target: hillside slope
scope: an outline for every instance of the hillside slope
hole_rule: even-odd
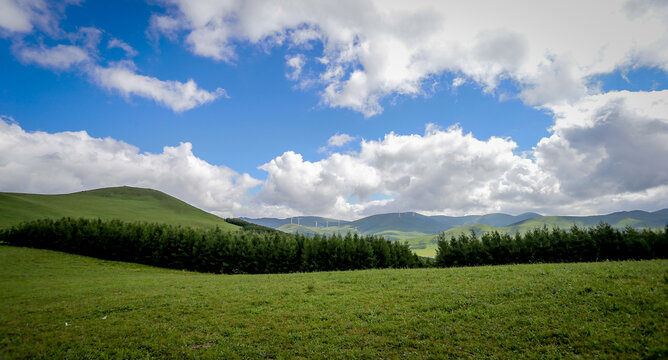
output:
[[[574,224],[580,226],[594,226],[602,222],[607,223],[614,227],[621,227],[630,226],[640,228],[651,228],[662,227],[666,225],[668,221],[668,208],[654,212],[649,212],[638,210],[617,212],[605,215],[583,216],[546,216],[525,220],[508,226],[521,230],[538,227],[545,225],[552,227],[558,227],[565,228],[570,227]]]
[[[583,216],[545,216],[528,219],[508,226],[493,226],[485,224],[476,224],[460,226],[443,231],[443,233],[447,239],[472,232],[480,235],[486,232],[496,231],[500,233],[507,233],[513,235],[518,232],[522,233],[546,226],[552,228],[568,229],[575,225],[582,227],[596,226],[602,221],[616,228],[622,228],[629,226],[636,228],[663,228],[668,222],[668,208],[654,212],[637,211],[618,212],[605,215]],[[437,245],[437,235],[435,234],[406,239],[411,249],[420,256],[435,257]]]
[[[481,224],[499,227],[508,225],[522,221],[540,217],[542,215],[535,213],[526,213],[515,216],[502,213],[491,213],[493,214],[479,215],[471,215],[458,217],[435,215],[437,216],[430,216],[440,222],[443,226],[440,231],[446,230],[457,227],[462,226]]]
[[[300,216],[298,217],[286,218],[282,219],[276,218],[254,218],[240,217],[241,220],[259,225],[276,229],[284,225],[298,225],[306,227],[315,227],[347,225],[350,221],[347,221],[329,218],[314,216]]]
[[[666,260],[559,264],[544,264],[438,269],[371,270],[258,275],[214,275],[154,268],[130,263],[113,262],[43,250],[0,246],[0,331],[3,335],[0,358],[68,358],[255,359],[260,358],[295,359],[454,359],[627,358],[661,359],[666,352],[668,289],[665,276]]]
[[[119,187],[107,188],[60,195],[46,195],[15,193],[0,193],[0,228],[5,228],[24,221],[46,218],[78,217],[89,218],[116,219],[127,221],[133,221],[154,222],[203,228],[218,226],[222,229],[235,230],[240,228],[228,223],[221,218],[197,208],[164,193],[155,190],[123,186]]]
[[[373,215],[352,222],[348,225],[355,228],[362,233],[377,233],[390,230],[406,232],[436,233],[442,230],[442,225],[437,221],[428,216],[426,216],[413,212],[407,212],[405,213],[394,213]]]

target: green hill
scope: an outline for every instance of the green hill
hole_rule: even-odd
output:
[[[372,215],[349,223],[348,225],[355,228],[362,233],[378,233],[390,230],[404,232],[437,233],[443,230],[442,224],[438,221],[431,217],[422,215],[414,212],[407,212],[405,213],[395,213]]]
[[[515,216],[502,213],[495,213],[483,215],[470,215],[457,217],[437,215],[430,217],[440,222],[442,225],[441,231],[461,226],[481,224],[500,227],[501,226],[505,226],[522,221],[540,217],[542,215],[535,213],[530,213],[530,212]]]
[[[79,217],[88,218],[115,219],[130,221],[154,222],[203,228],[218,226],[223,229],[230,230],[236,230],[240,227],[227,223],[221,218],[197,208],[164,193],[155,190],[123,186],[119,187],[107,188],[60,195],[46,195],[0,192],[0,228],[4,228],[26,221],[45,218]]]
[[[338,226],[320,227],[306,226],[288,223],[280,226],[276,229],[288,233],[308,235],[313,235],[317,234],[322,235],[328,235],[339,234],[344,235],[348,233],[354,234],[359,232],[352,228],[346,225]]]
[[[567,229],[575,225],[583,227],[594,226],[604,222],[619,229],[628,226],[636,228],[663,228],[668,222],[668,208],[653,212],[649,212],[637,210],[590,216],[542,216],[536,213],[526,213],[515,216],[501,213],[462,216],[458,217],[437,215],[433,216],[425,216],[414,212],[381,214],[371,216],[349,222],[341,221],[341,226],[325,226],[324,218],[314,217],[299,217],[310,221],[301,222],[302,226],[289,223],[290,218],[284,219],[244,219],[251,222],[273,227],[285,232],[307,234],[357,233],[367,235],[378,235],[393,241],[407,241],[412,250],[418,255],[432,257],[436,255],[436,238],[438,233],[444,232],[447,238],[472,231],[479,235],[491,231],[514,234],[545,226]],[[329,219],[329,224],[333,224],[335,220]],[[315,228],[316,218],[319,224]]]
[[[544,216],[528,219],[511,225],[498,227],[484,224],[477,224],[461,226],[443,231],[447,239],[465,233],[475,232],[480,235],[486,232],[496,231],[502,233],[514,234],[518,232],[522,233],[545,226],[552,228],[568,229],[575,225],[582,227],[595,226],[602,222],[607,223],[616,228],[622,228],[629,226],[636,228],[661,228],[665,226],[668,220],[668,211],[664,209],[656,212],[635,211],[619,212],[606,215],[584,216]],[[431,257],[436,255],[436,242],[437,235],[426,235],[407,239],[410,247],[417,255]]]
[[[602,222],[607,223],[614,227],[621,227],[630,226],[638,228],[653,228],[662,227],[666,225],[668,221],[668,211],[664,210],[653,212],[639,211],[641,210],[617,212],[605,215],[583,216],[545,216],[526,220],[510,225],[512,227],[517,227],[519,230],[538,227],[545,225],[552,227],[568,228],[575,224],[579,226],[594,226]]]
[[[239,219],[263,226],[277,229],[284,225],[300,225],[306,227],[316,227],[339,226],[348,224],[350,222],[348,221],[315,216],[296,216],[296,217],[280,219],[276,218],[255,218],[257,219],[242,217]]]

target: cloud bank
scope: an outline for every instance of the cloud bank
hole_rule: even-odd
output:
[[[46,193],[66,193],[102,187],[125,185],[158,189],[203,209],[214,212],[222,216],[229,216],[242,210],[249,190],[262,183],[247,174],[240,174],[224,166],[212,165],[194,156],[191,143],[182,143],[177,146],[165,146],[161,154],[141,153],[135,146],[110,138],[93,138],[84,131],[55,133],[27,132],[9,118],[3,117],[0,121],[0,178],[0,186],[4,191]]]
[[[60,193],[109,186],[126,185],[150,187],[167,192],[204,209],[228,216],[290,216],[308,214],[350,219],[373,214],[400,211],[416,211],[428,214],[457,214],[536,211],[547,214],[590,214],[632,209],[657,210],[668,205],[668,168],[662,163],[668,156],[668,90],[649,92],[612,92],[587,97],[570,105],[564,104],[551,107],[555,120],[550,136],[544,138],[529,152],[519,155],[514,152],[517,146],[510,138],[479,139],[456,125],[445,129],[429,123],[423,134],[406,135],[390,133],[380,140],[361,140],[359,152],[334,152],[315,162],[305,161],[301,155],[290,150],[260,166],[268,175],[264,182],[222,166],[212,165],[196,157],[189,142],[166,148],[159,154],[140,153],[136,147],[110,138],[92,138],[85,132],[64,132],[60,133],[26,132],[6,117],[0,124],[0,188],[10,191]],[[333,146],[344,141],[334,137]],[[250,190],[260,185],[261,189],[255,194]]]
[[[519,89],[516,95],[529,105],[544,105],[577,100],[599,92],[595,84],[590,84],[591,76],[642,66],[657,67],[668,71],[668,7],[662,1],[634,0],[559,1],[474,1],[464,2],[432,1],[387,1],[383,0],[320,2],[305,0],[278,2],[265,0],[225,1],[162,0],[168,10],[165,14],[153,14],[151,32],[175,39],[182,33],[184,43],[194,54],[225,62],[238,62],[236,48],[242,42],[269,47],[286,45],[294,55],[286,57],[286,64],[292,70],[287,77],[300,83],[320,84],[321,100],[327,106],[348,108],[370,117],[382,112],[381,100],[391,95],[419,96],[425,93],[423,86],[431,78],[447,73],[475,82],[492,94],[502,81],[513,81]],[[315,43],[322,45],[321,53],[312,52]]]
[[[483,141],[455,126],[443,130],[430,123],[423,135],[401,135],[389,133],[380,141],[362,141],[359,153],[335,153],[317,162],[304,161],[300,154],[288,152],[259,167],[269,175],[255,201],[307,214],[323,214],[347,218],[377,213],[410,210],[436,214],[455,214],[536,211],[549,214],[582,214],[608,212],[633,208],[658,209],[668,205],[668,169],[659,159],[668,158],[668,91],[634,92],[623,91],[590,96],[572,104],[551,107],[555,117],[551,136],[543,138],[532,151],[521,156],[514,153],[517,146],[512,140],[493,137]],[[372,195],[384,195],[385,200],[374,200]]]
[[[258,166],[268,175],[264,182],[220,165],[209,164],[194,155],[190,143],[165,148],[161,154],[140,153],[136,147],[113,139],[96,139],[83,132],[27,132],[5,117],[0,123],[0,188],[12,191],[59,193],[113,185],[147,186],[168,192],[205,209],[227,215],[282,216],[309,214],[348,218],[393,211],[453,214],[536,211],[549,214],[601,213],[633,208],[658,209],[668,205],[668,168],[663,163],[668,156],[668,91],[603,92],[594,80],[597,75],[648,67],[668,71],[668,5],[656,0],[526,1],[370,1],[315,2],[306,0],[279,2],[263,0],[233,1],[160,0],[166,11],[152,15],[147,26],[148,37],[181,42],[194,54],[228,65],[240,61],[237,48],[248,43],[269,50],[280,46],[286,53],[286,77],[305,89],[316,89],[324,106],[350,109],[371,117],[383,111],[382,101],[393,96],[421,96],[443,75],[451,76],[450,87],[476,83],[484,93],[496,94],[501,84],[510,83],[517,91],[513,95],[526,104],[553,113],[554,123],[549,134],[530,151],[520,154],[511,138],[480,139],[456,126],[442,128],[429,123],[423,134],[386,134],[382,140],[360,140],[358,152],[343,152],[342,147],[357,137],[343,133],[332,136],[322,148],[327,155],[319,161],[306,161],[301,154],[290,150]],[[141,73],[131,58],[138,55],[132,46],[95,28],[81,28],[75,33],[66,33],[57,26],[69,2],[48,2],[40,0],[0,0],[0,36],[11,39],[13,53],[20,61],[58,72],[76,72],[98,85],[124,96],[150,99],[176,112],[186,111],[226,96],[224,89],[209,90],[200,89],[194,81],[163,80]],[[107,48],[124,50],[120,62],[102,58],[98,47],[105,36]],[[34,38],[46,36],[48,45]],[[262,184],[258,193],[250,191]]]

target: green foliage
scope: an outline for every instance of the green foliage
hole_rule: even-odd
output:
[[[238,226],[245,231],[249,231],[265,233],[280,233],[280,231],[272,228],[252,223],[236,218],[226,218],[225,221],[230,224]]]
[[[221,218],[192,206],[171,196],[155,190],[130,187],[119,187],[107,188],[62,195],[47,195],[8,193],[0,193],[0,228],[6,228],[27,221],[47,218],[56,219],[67,217],[112,220],[153,222],[201,228],[213,228],[218,227],[222,230],[231,231],[238,230],[239,227],[226,222]]]
[[[668,351],[668,288],[666,260],[469,267],[438,269],[396,269],[259,275],[217,275],[162,269],[129,263],[113,262],[44,250],[0,246],[0,359],[450,359],[663,359]]]
[[[448,239],[445,233],[439,234],[437,242],[438,247],[435,261],[436,265],[444,267],[546,262],[574,262],[591,261],[664,258],[668,257],[668,226],[662,230],[637,230],[629,226],[622,230],[616,229],[607,224],[601,223],[595,227],[582,228],[575,225],[569,230],[548,227],[536,228],[523,234],[518,232],[513,236],[495,231],[483,233],[480,237],[472,230],[469,234],[461,233]]]
[[[132,262],[168,268],[214,273],[278,273],[306,271],[346,270],[390,267],[399,268],[420,266],[423,262],[409,250],[407,245],[370,236],[346,235],[336,235],[329,237],[294,235],[252,226],[250,231],[229,232],[218,229],[197,229],[153,223],[128,223],[117,220],[106,221],[100,220],[63,218],[58,220],[44,219],[25,223],[0,231],[0,241],[10,245],[56,250],[105,259]]]

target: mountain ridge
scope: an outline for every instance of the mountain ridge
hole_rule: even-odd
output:
[[[566,229],[576,225],[583,227],[594,226],[604,222],[619,229],[628,226],[636,228],[662,228],[668,224],[668,208],[651,212],[641,210],[621,211],[603,215],[577,216],[542,216],[536,213],[529,212],[517,215],[498,213],[479,215],[469,215],[458,217],[442,215],[426,216],[415,212],[380,214],[374,215],[336,226],[323,227],[324,223],[318,227],[293,224],[284,224],[277,227],[281,231],[311,235],[329,235],[339,233],[357,233],[365,235],[371,234],[384,237],[394,241],[407,241],[411,247],[420,256],[434,256],[436,251],[435,240],[438,233],[444,233],[447,238],[472,231],[478,234],[491,231],[514,234],[518,232],[525,232],[535,228],[545,226]],[[245,221],[253,222],[253,218]]]

